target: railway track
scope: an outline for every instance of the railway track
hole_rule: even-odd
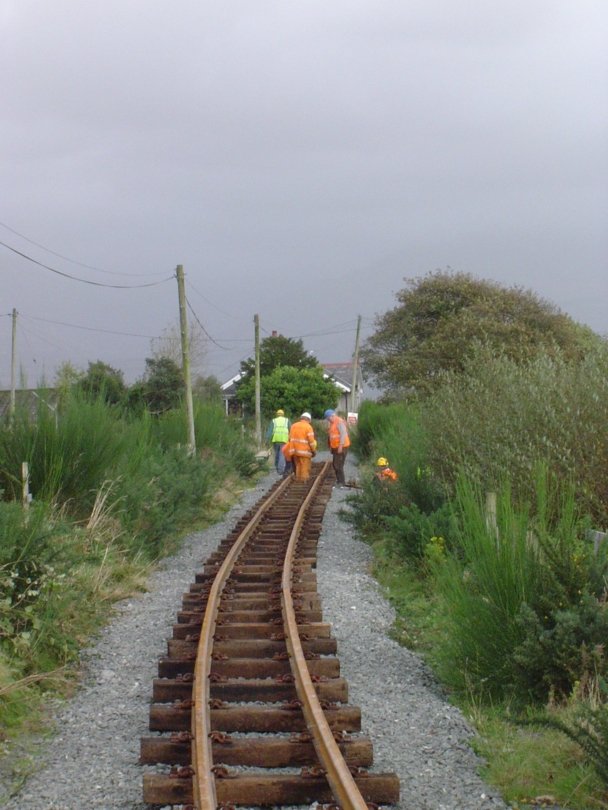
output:
[[[361,710],[348,704],[348,686],[341,676],[336,643],[324,618],[316,588],[316,547],[333,480],[329,464],[313,464],[312,480],[305,485],[289,479],[278,482],[240,521],[207,562],[183,598],[166,656],[160,659],[150,712],[150,730],[157,734],[141,739],[141,763],[165,765],[164,773],[144,774],[143,800],[150,805],[183,805],[203,810],[242,805],[303,805],[315,802],[357,810],[381,804],[397,804],[400,786],[396,774],[378,774],[367,771],[373,760],[372,742],[361,733]]]

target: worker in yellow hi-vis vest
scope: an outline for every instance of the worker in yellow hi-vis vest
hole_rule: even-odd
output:
[[[266,438],[272,445],[274,453],[274,464],[276,472],[282,476],[285,469],[285,458],[282,452],[282,448],[287,442],[289,438],[290,422],[286,416],[283,409],[278,409],[267,430]]]

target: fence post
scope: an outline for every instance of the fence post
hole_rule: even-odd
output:
[[[588,539],[592,540],[594,547],[594,552],[597,557],[601,544],[606,541],[608,537],[608,533],[595,530],[589,530],[587,534]]]
[[[29,467],[28,462],[22,462],[21,468],[22,480],[22,504],[24,508],[28,508],[31,501],[32,497],[29,491]]]
[[[498,539],[497,512],[497,496],[495,492],[486,492],[485,513],[486,528]]]

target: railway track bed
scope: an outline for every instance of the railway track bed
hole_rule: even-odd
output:
[[[166,653],[160,660],[150,708],[150,729],[155,735],[141,738],[141,763],[162,765],[165,772],[144,775],[144,802],[153,805],[185,805],[204,809],[224,806],[334,804],[347,809],[398,803],[400,783],[394,773],[377,774],[368,770],[373,761],[373,742],[361,732],[361,710],[348,704],[348,685],[340,673],[337,645],[328,623],[324,622],[316,584],[316,547],[332,483],[327,465],[314,464],[314,480],[306,484],[291,481],[277,482],[264,500],[246,513],[209,559],[183,597]]]

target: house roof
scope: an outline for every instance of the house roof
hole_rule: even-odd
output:
[[[222,384],[220,387],[223,393],[227,395],[233,395],[236,390],[236,385],[239,380],[243,377],[243,372],[239,372],[228,380]]]
[[[345,362],[325,363],[321,364],[326,373],[332,377],[346,392],[350,392],[352,387],[353,361],[343,361]],[[359,366],[357,376],[357,385],[360,390],[362,383],[360,367]]]

